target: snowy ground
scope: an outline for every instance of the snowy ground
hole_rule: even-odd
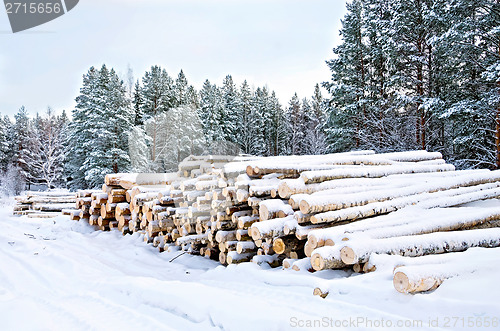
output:
[[[330,329],[368,329],[372,328],[413,329],[483,329],[488,330],[499,329],[500,308],[499,267],[497,272],[481,272],[448,280],[431,294],[405,295],[395,291],[392,284],[392,267],[362,275],[350,275],[342,271],[325,271],[313,274],[273,269],[264,270],[251,262],[227,268],[201,257],[184,255],[169,263],[178,253],[159,253],[150,245],[145,245],[139,236],[122,236],[116,232],[96,232],[88,225],[60,217],[54,220],[44,220],[10,217],[10,208],[4,207],[0,212],[0,330],[203,330],[210,329],[243,330]],[[316,286],[330,289],[330,294],[325,300],[311,295]]]

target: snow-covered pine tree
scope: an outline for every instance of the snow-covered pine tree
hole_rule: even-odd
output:
[[[26,149],[27,152],[25,158],[26,163],[29,169],[29,178],[31,183],[36,184],[45,184],[48,189],[61,186],[63,182],[63,165],[65,157],[64,144],[64,134],[66,123],[63,119],[55,115],[49,106],[44,116],[40,116],[37,114],[36,118],[31,121],[29,135],[29,144]]]
[[[163,69],[159,66],[152,66],[150,71],[147,71],[142,79],[142,88],[141,92],[143,112],[145,120],[160,114],[166,112],[176,104],[173,79],[169,76],[165,69]]]
[[[111,165],[113,173],[122,172],[126,172],[129,170],[130,160],[128,153],[127,134],[134,121],[134,112],[127,94],[124,82],[120,80],[114,69],[111,68],[109,84],[106,89],[107,93],[106,98],[107,102],[106,115],[103,119],[107,125],[108,134],[107,135],[106,157]]]
[[[267,90],[259,87],[255,91],[251,103],[252,107],[250,117],[251,128],[250,135],[252,139],[250,147],[250,154],[262,156],[266,155],[268,151],[268,147],[267,145],[265,127],[267,120],[267,113],[266,111],[268,94],[267,96]]]
[[[308,116],[310,120],[305,139],[308,149],[307,154],[317,155],[326,153],[327,147],[326,136],[324,130],[324,126],[326,122],[325,105],[319,84],[316,84],[313,95],[311,101],[311,107],[310,112]]]
[[[240,102],[238,92],[231,75],[227,75],[223,80],[223,84],[221,89],[222,95],[222,99],[224,109],[223,113],[225,118],[222,118],[222,123],[225,133],[226,138],[229,142],[238,143],[238,139],[237,137],[239,134],[238,129],[238,125],[241,121]]]
[[[435,44],[441,51],[446,60],[443,70],[443,79],[448,83],[441,87],[446,97],[446,103],[441,114],[442,118],[452,123],[452,127],[448,134],[452,137],[452,156],[459,167],[484,167],[494,169],[500,168],[500,65],[500,32],[499,23],[500,19],[499,2],[495,0],[449,0],[440,19],[448,22],[448,28],[444,34],[437,38]]]
[[[252,118],[252,92],[246,80],[242,84],[240,88],[239,95],[239,121],[237,124],[237,128],[238,134],[237,139],[237,143],[240,147],[243,153],[251,153],[252,140],[252,130],[253,124],[251,120]]]
[[[191,106],[195,108],[196,109],[199,107],[200,103],[199,99],[199,95],[195,88],[191,85],[189,85],[187,89],[186,96],[186,104]]]
[[[152,140],[152,159],[156,160],[157,153],[160,149],[158,145],[159,116],[165,113],[176,104],[174,88],[174,81],[168,74],[165,69],[163,69],[159,66],[152,66],[150,71],[146,72],[142,80],[142,87],[141,91],[142,105],[143,120],[146,121],[152,117],[154,121],[150,123],[153,125],[153,130],[151,134]],[[162,171],[158,167],[157,171]]]
[[[206,153],[205,137],[203,132],[202,125],[195,108],[187,105],[184,105],[179,107],[171,109],[165,116],[161,124],[161,131],[165,133],[163,155],[162,159],[165,171],[174,171],[178,170],[178,164],[185,158],[190,155],[200,155]]]
[[[152,163],[151,157],[151,153],[150,148],[152,144],[152,138],[145,133],[144,125],[139,125],[137,126],[133,126],[128,133],[128,142],[129,154],[131,162],[131,166],[130,168],[132,172],[137,172],[148,173],[154,171],[154,167]]]
[[[332,73],[331,80],[322,84],[331,95],[328,105],[328,119],[326,130],[330,152],[360,148],[361,144],[360,136],[362,135],[361,131],[365,128],[366,116],[365,94],[367,70],[366,66],[366,57],[368,53],[363,27],[363,9],[362,0],[354,0],[346,5],[348,11],[343,20],[340,32],[342,43],[333,50],[334,58],[326,62]]]
[[[29,119],[28,114],[26,109],[23,105],[15,115],[15,121],[13,133],[14,133],[13,147],[15,152],[14,157],[15,166],[19,169],[20,176],[23,181],[27,182],[29,177],[29,168],[26,162],[25,158],[28,152],[27,147],[29,144]]]
[[[288,119],[285,112],[278,99],[274,91],[271,94],[270,99],[272,110],[272,117],[270,118],[271,134],[270,139],[271,151],[270,155],[285,155],[290,153],[289,134],[288,130],[289,126]]]
[[[227,141],[224,119],[225,119],[224,109],[221,90],[214,84],[213,85],[207,80],[206,80],[200,92],[200,105],[198,109],[198,115],[201,121],[204,134],[206,138],[206,146],[214,146],[219,143]]]
[[[9,137],[9,132],[11,124],[8,116],[2,117],[0,114],[0,172],[6,172],[8,166],[11,162],[10,150]]]
[[[177,107],[177,106],[189,104],[188,96],[187,91],[188,93],[188,82],[186,77],[182,69],[181,69],[175,82],[174,92],[175,104],[174,106]]]
[[[128,147],[126,134],[133,122],[133,115],[132,108],[126,95],[126,88],[113,69],[110,72],[104,64],[101,69],[97,70],[92,67],[84,77],[80,94],[76,99],[77,105],[73,111],[73,120],[69,126],[68,142],[69,150],[66,171],[71,178],[70,187],[75,188],[92,188],[100,186],[106,174],[118,171],[127,171],[129,166]]]
[[[95,118],[92,114],[97,112],[97,104],[98,100],[96,92],[98,88],[99,71],[92,66],[83,77],[83,83],[79,94],[76,99],[77,104],[75,108],[72,112],[72,120],[68,126],[67,144],[68,148],[67,160],[65,164],[65,171],[68,181],[68,186],[72,189],[79,189],[90,188],[89,184],[85,179],[85,170],[83,166],[88,154],[93,148],[87,144],[92,142],[95,138],[96,123],[93,121],[99,121],[99,118]]]
[[[291,154],[296,155],[302,155],[304,152],[304,139],[305,127],[306,121],[303,113],[298,95],[295,93],[289,102],[289,106],[287,112],[289,124],[289,142],[291,146]]]
[[[133,108],[135,113],[134,124],[136,126],[144,124],[143,117],[144,117],[143,110],[143,102],[141,94],[141,87],[138,79],[135,84],[133,98]]]

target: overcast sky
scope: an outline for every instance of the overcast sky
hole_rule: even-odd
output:
[[[220,85],[224,76],[230,73],[239,85],[245,78],[254,87],[266,85],[276,92],[282,104],[286,104],[295,91],[300,97],[311,96],[315,83],[328,80],[330,74],[324,60],[332,58],[332,48],[339,43],[340,20],[345,13],[345,0],[82,0],[74,9],[58,19],[25,32],[12,34],[5,10],[0,9],[0,113],[12,115],[24,104],[30,113],[44,112],[48,105],[58,111],[65,109],[71,112],[82,81],[82,76],[90,66],[100,67],[103,63],[113,68],[125,78],[128,66],[132,67],[136,80],[152,65],[160,65],[175,77],[182,68],[191,84],[200,89],[205,79]]]

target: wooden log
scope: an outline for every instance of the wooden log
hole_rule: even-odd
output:
[[[114,210],[110,211],[107,211],[106,205],[104,204],[102,205],[101,206],[101,210],[100,214],[103,219],[110,219],[114,218],[114,214],[115,214]]]
[[[285,216],[292,215],[293,211],[292,207],[280,199],[272,199],[263,201],[259,205],[259,216],[261,221],[268,220],[274,218],[278,218],[280,212],[284,212]]]
[[[252,239],[250,238],[252,237],[248,234],[248,230],[241,229],[237,229],[239,230],[236,230],[236,239],[239,241],[244,241]]]
[[[229,241],[236,240],[236,231],[234,230],[230,230],[232,231],[217,231],[215,238],[215,240],[219,243]]]
[[[367,263],[370,253],[382,253],[415,257],[418,256],[448,252],[458,252],[463,251],[471,247],[496,247],[500,246],[500,229],[496,228],[491,229],[486,229],[444,232],[426,234],[414,236],[408,236],[370,240],[369,244],[356,242],[349,243],[341,249],[341,258],[342,262],[348,265],[352,265],[356,263]]]
[[[318,271],[328,269],[337,269],[346,267],[346,265],[341,259],[340,252],[341,248],[337,245],[338,246],[327,246],[318,248],[313,250],[311,256],[311,264],[314,270]]]
[[[318,296],[324,299],[325,298],[328,296],[329,293],[330,292],[325,290],[325,291],[318,287],[316,287],[313,291],[313,295],[316,296]]]
[[[421,213],[425,210],[414,209],[402,210],[388,215],[384,215],[366,219],[350,224],[323,229],[309,231],[308,239],[311,245],[318,247],[318,242],[323,241],[330,240],[334,243],[338,243],[352,239],[359,235],[363,235],[366,238],[384,238],[407,235],[412,235],[443,231],[448,231],[473,228],[483,224],[488,228],[488,222],[493,222],[500,219],[500,208],[485,208],[461,207],[455,208],[451,208],[436,208],[425,211],[425,217],[422,221]]]
[[[115,195],[109,194],[108,197],[107,203],[109,204],[113,204],[122,202],[126,202],[126,196],[124,195]]]
[[[236,246],[236,252],[239,254],[247,253],[251,253],[256,254],[257,247],[256,247],[254,242],[252,241],[239,241]]]
[[[228,213],[226,209],[226,214],[231,214],[231,220],[234,222],[232,223],[238,224],[239,218],[242,217],[246,216],[250,216],[252,215],[252,211],[250,208],[249,210],[245,210],[237,211],[232,213]]]
[[[90,226],[98,225],[98,220],[100,216],[96,215],[90,215],[88,222]]]
[[[293,215],[282,218],[277,218],[264,221],[258,222],[252,224],[250,232],[253,240],[265,239],[268,238],[279,237],[284,235],[284,226],[286,222],[293,219]]]
[[[367,192],[363,194],[356,193],[346,194],[327,194],[307,196],[303,197],[300,203],[300,209],[302,213],[306,214],[330,211],[357,206],[360,206],[375,202],[381,202],[397,198],[414,196],[419,194],[450,190],[454,188],[472,186],[488,183],[491,179],[481,173],[471,176],[446,178],[432,183],[417,184],[409,186],[391,189],[383,188]],[[482,186],[477,190],[482,189],[498,187],[499,184],[496,183],[488,185]],[[497,181],[496,176],[493,176],[493,181]]]
[[[282,263],[283,269],[291,269],[293,264],[293,263],[297,261],[297,259],[285,258]]]
[[[292,251],[303,250],[305,244],[305,240],[298,240],[295,236],[291,235],[287,236],[286,236],[274,239],[273,244],[273,249],[275,253],[289,255]]]
[[[403,265],[395,267],[393,283],[396,290],[402,293],[418,293],[432,290],[436,288],[447,279],[461,275],[468,275],[481,270],[484,272],[491,270],[495,270],[500,253],[500,249],[496,248],[473,248],[464,252],[454,253],[449,253],[436,256],[425,256],[414,258],[402,258]]]
[[[300,177],[306,184],[322,182],[335,179],[348,178],[375,178],[384,177],[393,174],[400,174],[423,173],[433,172],[454,171],[456,168],[452,165],[447,164],[437,165],[422,165],[413,164],[409,165],[395,165],[371,167],[364,167],[344,169],[316,170],[318,171],[305,171],[301,173]]]
[[[221,251],[219,254],[219,261],[222,265],[226,265],[226,255],[227,257],[226,253]]]
[[[299,259],[298,259],[294,262],[292,266],[292,270],[297,271],[306,271],[313,272],[314,270],[312,267],[311,262],[311,258],[307,257]]]
[[[272,255],[256,255],[252,257],[252,262],[257,264],[258,265],[262,266],[263,265],[268,265],[273,268],[276,268],[281,266],[283,262],[284,256],[285,255],[279,255],[276,254]]]
[[[239,219],[237,224],[239,229],[244,229],[249,227],[253,224],[259,221],[259,217],[257,216],[245,216],[237,218]]]
[[[249,262],[255,254],[249,253],[238,254],[237,252],[233,251],[228,253],[227,254],[226,259],[226,263],[229,264],[236,264],[244,262]]]
[[[52,204],[33,204],[32,206],[33,210],[46,211],[60,212],[64,209],[66,209],[74,207],[74,203],[56,203]]]
[[[116,206],[115,213],[118,215],[129,215],[131,214],[130,205],[129,203],[123,202],[122,203],[118,203]]]
[[[331,223],[364,218],[379,215],[386,214],[410,205],[417,205],[425,208],[448,207],[469,202],[481,200],[496,197],[500,195],[500,188],[487,189],[481,190],[482,185],[467,187],[462,187],[450,190],[419,194],[406,197],[397,198],[392,200],[371,203],[361,206],[353,207],[316,214],[311,218],[311,222],[315,224],[331,222]],[[495,184],[484,184],[487,185],[497,185]]]

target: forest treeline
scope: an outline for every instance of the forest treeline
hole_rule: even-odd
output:
[[[237,85],[229,74],[218,84],[206,80],[199,90],[190,85],[182,70],[173,76],[160,66],[153,66],[139,79],[119,77],[115,70],[105,65],[90,68],[84,75],[80,91],[69,119],[65,112],[58,116],[51,110],[31,118],[23,106],[12,120],[5,115],[0,121],[0,165],[2,189],[7,192],[19,191],[27,185],[66,186],[72,189],[98,187],[106,173],[131,171],[144,172],[173,171],[177,162],[192,153],[239,153],[256,155],[319,154],[357,149],[372,149],[380,152],[419,149],[442,152],[445,158],[460,168],[500,168],[500,5],[498,0],[354,0],[349,2],[340,33],[342,41],[333,51],[332,59],[326,61],[331,73],[331,79],[321,84],[327,92],[323,97],[319,83],[315,86],[313,96],[299,98],[296,93],[284,106],[267,86],[254,88],[246,81]]]

